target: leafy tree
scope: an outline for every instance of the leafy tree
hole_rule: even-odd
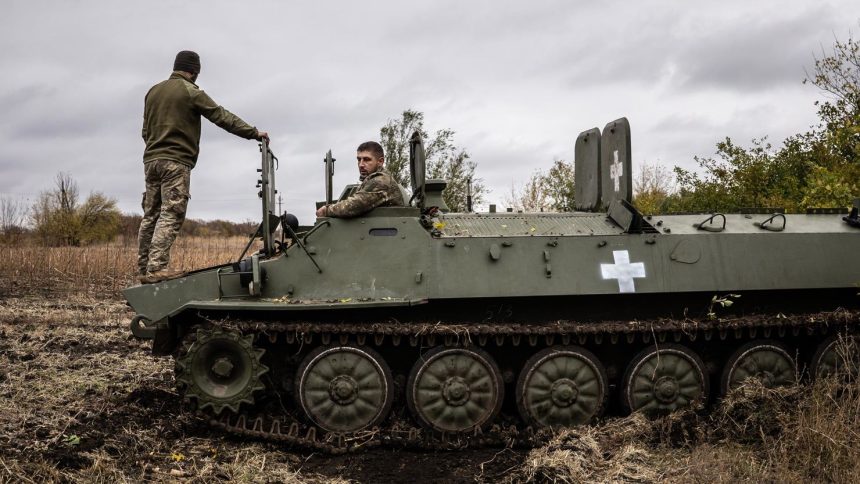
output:
[[[505,203],[514,210],[528,212],[541,212],[549,209],[549,205],[547,201],[547,195],[544,189],[543,178],[543,174],[540,170],[536,170],[522,188],[518,190],[512,184],[511,191],[505,198]]]
[[[827,99],[823,102],[815,102],[819,107],[818,115],[821,121],[817,129],[801,138],[814,165],[810,173],[804,203],[811,206],[847,206],[852,197],[860,196],[860,43],[849,36],[847,41],[835,41],[831,53],[822,52],[821,56],[816,56],[812,72],[808,73],[804,82],[814,85],[824,92]]]
[[[116,201],[99,192],[93,192],[76,211],[75,215],[81,229],[79,233],[80,243],[106,242],[111,240],[119,233],[121,226],[121,214],[116,205]]]
[[[575,179],[574,164],[559,160],[555,160],[551,168],[545,172],[541,170],[535,171],[519,191],[513,188],[511,194],[506,198],[506,202],[515,209],[527,212],[569,212],[575,210]],[[645,213],[658,213],[666,211],[671,196],[675,190],[671,172],[661,165],[644,163],[634,181],[634,200],[637,208]]]
[[[455,132],[449,129],[438,130],[431,138],[424,127],[424,115],[420,112],[409,109],[404,111],[399,119],[391,119],[380,129],[381,143],[385,152],[385,167],[400,184],[406,187],[410,187],[409,162],[409,140],[415,131],[420,132],[424,143],[426,158],[427,178],[443,178],[449,183],[442,195],[450,210],[457,212],[466,210],[467,188],[470,180],[473,204],[482,203],[487,192],[482,179],[475,176],[477,164],[466,151],[457,147],[453,139]]]
[[[664,213],[668,211],[671,196],[675,193],[674,181],[672,173],[669,169],[656,163],[645,162],[639,166],[639,170],[633,181],[634,194],[633,201],[638,210],[646,214]]]
[[[764,139],[752,141],[752,147],[748,149],[736,145],[729,137],[717,144],[717,158],[694,157],[703,172],[702,176],[676,166],[675,171],[680,188],[679,195],[671,207],[677,211],[728,211],[743,207],[783,207],[790,211],[796,211],[802,196],[802,186],[807,164],[798,156],[790,156],[783,150],[777,151]]]
[[[544,184],[551,209],[560,212],[573,211],[575,207],[575,190],[574,164],[556,159],[547,174],[544,180]]]
[[[574,210],[575,195],[574,164],[556,159],[553,164],[547,172],[540,170],[535,171],[530,178],[519,191],[512,187],[511,193],[505,200],[512,208],[526,212],[565,212]]]
[[[26,215],[26,208],[22,201],[5,196],[0,198],[0,242],[7,243],[16,243],[26,231],[25,225]]]
[[[669,201],[674,210],[693,211],[729,210],[746,206],[783,207],[788,211],[799,211],[811,206],[847,207],[860,194],[860,44],[851,37],[846,42],[836,41],[831,52],[815,57],[814,67],[804,81],[821,89],[827,100],[816,102],[820,123],[807,132],[789,137],[780,148],[774,149],[765,139],[753,140],[750,148],[741,147],[728,138],[717,144],[717,158],[694,158],[702,170],[702,175],[675,167],[680,191]]]
[[[121,214],[116,206],[116,201],[105,196],[99,192],[91,193],[82,205],[78,203],[78,185],[68,173],[59,172],[55,179],[55,188],[42,192],[30,211],[36,234],[40,236],[46,245],[71,245],[76,246],[87,243],[110,240],[120,231]]]
[[[80,230],[79,220],[74,216],[78,205],[78,189],[77,184],[68,173],[60,172],[55,176],[55,189],[41,192],[31,211],[36,233],[40,236],[46,245],[80,245],[80,239],[78,235]]]

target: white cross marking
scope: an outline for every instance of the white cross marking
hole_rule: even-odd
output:
[[[614,191],[619,193],[620,189],[620,179],[623,175],[623,164],[620,163],[618,154],[618,150],[614,150],[613,154],[614,162],[610,166],[610,176],[614,181]]]
[[[635,292],[634,278],[642,278],[646,277],[645,267],[643,262],[630,263],[629,253],[626,249],[619,251],[613,251],[614,264],[601,264],[601,271],[603,279],[617,279],[620,293],[626,293]]]

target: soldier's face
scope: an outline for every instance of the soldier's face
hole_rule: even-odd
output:
[[[382,166],[384,162],[384,159],[375,157],[370,151],[358,151],[357,156],[358,168],[361,176],[364,177],[379,170]]]

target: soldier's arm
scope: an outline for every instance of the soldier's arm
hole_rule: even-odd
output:
[[[194,107],[198,112],[212,123],[233,134],[248,139],[255,139],[260,136],[258,130],[244,121],[240,118],[215,102],[204,91],[197,89],[190,90]]]
[[[344,200],[328,206],[325,211],[328,216],[346,218],[354,217],[364,214],[388,201],[389,197],[385,184],[381,181],[382,176],[376,176],[368,179],[363,187],[351,196]]]
[[[142,137],[145,142],[147,140],[146,117],[146,100],[149,94],[149,92],[147,92],[147,94],[144,99],[144,111],[143,118],[142,133]]]

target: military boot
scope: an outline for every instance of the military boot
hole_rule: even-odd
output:
[[[140,278],[140,282],[143,284],[148,284],[160,282],[186,276],[187,272],[175,269],[164,269],[148,273]]]

